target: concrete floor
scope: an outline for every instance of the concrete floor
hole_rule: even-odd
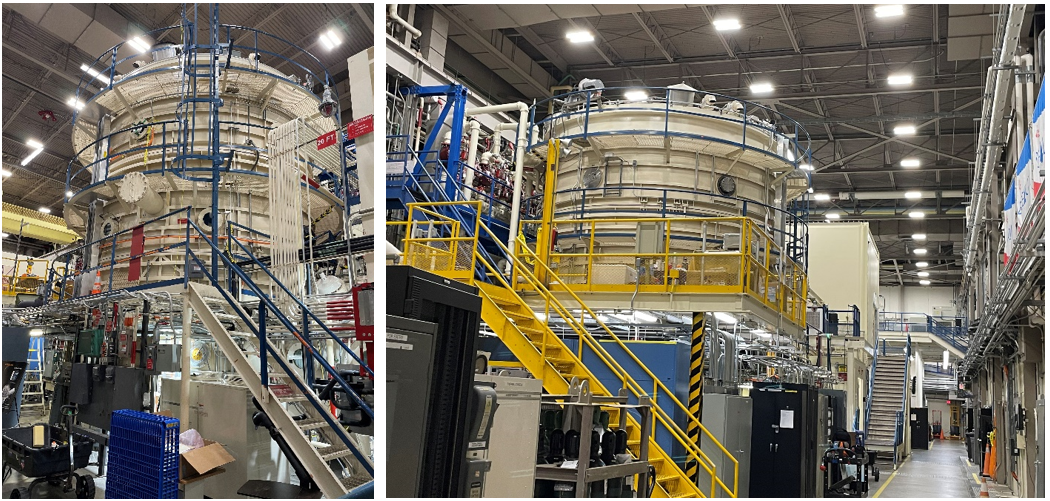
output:
[[[977,480],[979,474],[978,467],[967,462],[965,444],[958,440],[933,440],[929,450],[913,450],[912,455],[893,473],[891,465],[880,465],[881,481],[871,485],[872,497],[887,498],[977,498],[981,487]],[[1009,491],[996,488],[993,484],[989,484],[990,497],[1009,497]]]

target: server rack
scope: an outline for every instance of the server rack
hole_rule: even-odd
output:
[[[817,480],[816,475],[808,473],[818,469],[818,411],[817,393],[805,385],[791,384],[776,385],[757,383],[751,394],[753,403],[749,497],[784,498],[815,497]]]
[[[476,288],[407,266],[389,266],[387,270],[388,333],[387,337],[388,393],[389,471],[399,472],[388,477],[388,495],[392,497],[468,497],[468,424],[471,420],[469,401],[473,387],[474,363],[477,351],[481,304]],[[412,344],[412,350],[392,343]]]

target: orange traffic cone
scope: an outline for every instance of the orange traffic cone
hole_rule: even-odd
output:
[[[984,498],[988,498],[989,496],[988,488],[986,479],[982,476],[981,479],[981,485],[979,497]]]
[[[101,283],[100,270],[96,270],[96,275],[94,284],[91,293],[92,295],[101,293],[101,289],[102,287]]]
[[[991,460],[990,459],[990,448],[988,443],[986,441],[986,444],[982,464],[982,471],[981,473],[982,477],[989,476],[989,468]]]

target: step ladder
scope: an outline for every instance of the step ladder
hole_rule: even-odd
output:
[[[478,288],[482,301],[481,318],[532,375],[543,382],[544,389],[550,394],[568,394],[573,381],[586,381],[595,396],[614,396],[583,363],[579,355],[569,348],[547,324],[537,318],[529,305],[477,251],[477,234],[492,232],[480,222],[476,233],[449,236],[447,242],[432,238],[413,242],[411,237],[405,240],[405,259],[410,263],[447,278],[464,281]],[[738,476],[734,476],[732,488],[727,487],[716,475],[714,464],[659,405],[654,405],[654,422],[672,435],[687,455],[678,461],[696,460],[710,476],[710,491],[705,493],[687,475],[675,459],[651,437],[649,445],[649,463],[656,469],[653,497],[696,497],[735,496]],[[584,343],[620,378],[625,389],[636,398],[641,395],[650,396],[604,349],[589,333],[581,321],[562,305],[549,289],[532,274],[531,267],[514,256],[510,263],[513,273],[520,280],[527,280],[546,305],[547,317],[559,315],[580,335],[581,350]],[[465,238],[472,239],[474,260],[487,267],[489,276],[497,279],[497,283],[481,282],[471,270],[472,264],[458,260],[428,259],[432,254],[427,247],[446,253],[457,245],[466,245]],[[635,415],[627,414],[628,447],[637,458],[640,452],[642,434]],[[532,255],[533,265],[543,266],[550,283],[562,283],[558,276]],[[618,412],[613,408],[610,413],[610,423],[619,422]],[[576,297],[580,307],[600,323],[596,316]],[[408,221],[412,221],[417,204],[410,204]],[[497,239],[493,239],[507,257],[512,255]],[[710,440],[717,444],[717,440],[704,429]],[[519,239],[519,249],[529,249]],[[415,259],[410,252],[418,252],[421,258]],[[731,459],[731,454],[718,444]],[[427,268],[424,263],[437,264]],[[616,338],[606,327],[607,334]],[[674,393],[667,392],[671,400]]]
[[[260,369],[250,363],[248,356],[260,357],[262,348],[257,335],[259,328],[240,305],[231,302],[232,294],[210,285],[188,283],[188,298],[193,311],[211,333],[219,347],[246,384],[255,398],[312,477],[314,481],[326,498],[338,498],[356,487],[372,480],[373,465],[371,459],[360,452],[365,446],[339,424],[287,359],[271,350],[267,352],[267,386],[262,383]]]
[[[44,382],[42,376],[42,355],[41,357],[42,346],[42,342],[31,342],[23,382],[22,398],[21,409],[37,409],[41,412],[44,412]],[[34,340],[41,338],[34,338]]]

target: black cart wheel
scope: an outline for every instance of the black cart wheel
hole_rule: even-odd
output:
[[[10,497],[13,499],[30,499],[30,493],[29,489],[25,488],[17,488],[12,491]]]
[[[93,478],[89,475],[85,474],[85,475],[78,476],[76,484],[76,494],[79,499],[95,499],[96,487]]]
[[[875,482],[879,482],[880,474],[879,469],[877,466],[873,466],[873,477]]]

